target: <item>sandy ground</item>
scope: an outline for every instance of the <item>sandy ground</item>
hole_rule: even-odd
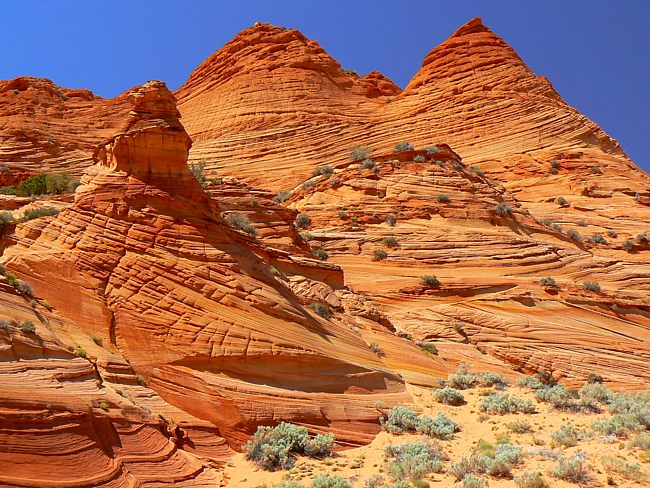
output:
[[[506,433],[514,444],[522,446],[525,452],[531,447],[554,450],[567,456],[578,450],[586,452],[591,470],[589,481],[579,486],[607,486],[608,475],[600,459],[606,455],[621,456],[628,461],[638,461],[640,451],[628,448],[627,441],[608,442],[601,436],[596,435],[569,448],[551,447],[551,435],[562,423],[570,423],[579,428],[588,429],[596,419],[609,416],[606,414],[591,414],[554,411],[545,403],[536,403],[537,413],[531,414],[482,415],[479,409],[481,387],[463,391],[467,404],[460,406],[447,406],[436,403],[432,397],[433,389],[410,387],[416,406],[424,414],[435,416],[438,412],[442,411],[461,425],[462,431],[457,433],[453,440],[440,442],[450,459],[445,465],[445,471],[451,463],[469,454],[479,438],[494,443],[497,435]],[[383,473],[386,481],[390,481],[383,453],[384,446],[418,439],[419,435],[393,435],[382,431],[370,445],[337,453],[333,458],[318,460],[302,457],[298,458],[294,468],[288,471],[267,472],[259,469],[241,454],[236,455],[227,465],[224,477],[229,480],[227,487],[255,487],[266,484],[270,486],[285,479],[299,481],[304,487],[311,487],[311,479],[321,474],[329,474],[348,478],[353,487],[364,487],[365,481],[374,474]],[[551,487],[574,487],[578,485],[558,480],[548,474],[555,464],[554,460],[527,454],[522,465],[512,470],[515,476],[526,471],[541,471]],[[650,486],[650,464],[642,464],[642,470],[649,478],[643,482],[627,480],[619,474],[611,473],[616,487],[627,487]],[[454,478],[445,472],[427,476],[432,487],[457,486]],[[506,424],[523,418],[532,423],[532,432],[525,434],[511,433]],[[514,480],[487,477],[489,487],[516,487]],[[510,387],[506,390],[511,394],[531,398],[535,403],[534,396],[530,391],[516,387]]]

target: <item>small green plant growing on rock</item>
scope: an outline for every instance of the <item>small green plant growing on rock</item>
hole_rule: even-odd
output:
[[[349,159],[355,162],[364,160],[370,158],[372,154],[372,150],[366,146],[356,146],[350,148]]]
[[[395,152],[399,152],[412,151],[414,150],[414,147],[412,143],[408,142],[401,142],[396,144],[394,148]]]
[[[433,154],[437,154],[440,150],[437,146],[433,145],[434,146],[428,146],[424,148],[424,149],[426,153],[431,155]]]
[[[441,193],[442,194],[438,194],[437,197],[438,202],[443,203],[448,203],[450,202],[450,198],[447,194]]]
[[[622,244],[622,248],[626,251],[629,252],[633,250],[634,246],[633,241],[628,239]]]
[[[513,212],[512,208],[509,207],[507,203],[504,202],[498,203],[495,208],[495,213],[500,216],[507,216],[512,214]]]
[[[473,172],[480,177],[484,178],[485,177],[485,173],[479,168],[475,166],[472,166],[471,168],[472,172]]]
[[[316,258],[322,261],[324,261],[328,260],[329,256],[329,255],[324,249],[320,248],[312,250],[312,255]]]
[[[331,313],[330,309],[326,304],[318,302],[317,302],[310,304],[310,308],[318,315],[325,319],[330,319],[331,317]]]
[[[296,217],[295,222],[295,227],[299,229],[303,229],[307,228],[311,225],[312,221],[309,215],[305,213],[301,213]]]
[[[26,334],[31,334],[35,333],[36,329],[36,327],[33,321],[27,320],[22,323],[21,327],[21,331]]]
[[[563,207],[568,205],[568,203],[566,199],[562,196],[561,196],[556,199],[556,202],[558,205]]]
[[[602,168],[601,170],[600,166],[594,166],[591,168],[593,173],[598,174],[602,174]]]
[[[419,155],[414,156],[413,161],[417,163],[422,163],[426,162],[427,158],[422,155],[417,154]]]
[[[272,199],[277,203],[282,203],[286,201],[290,198],[291,194],[291,193],[287,191],[284,191],[279,193]]]
[[[551,287],[555,288],[557,285],[555,281],[552,277],[544,277],[539,280],[540,285],[547,287]]]
[[[387,259],[388,255],[389,254],[385,251],[379,249],[375,249],[373,253],[372,260],[375,261],[381,261]]]
[[[588,281],[583,283],[583,286],[585,290],[593,292],[600,293],[601,289],[600,285],[596,282],[592,281]]]
[[[74,350],[75,355],[85,359],[87,358],[87,353],[81,346],[77,346]]]
[[[361,168],[370,170],[374,172],[378,172],[379,168],[377,164],[374,160],[370,159],[364,159],[361,164]]]
[[[567,232],[567,236],[571,238],[572,239],[579,241],[581,240],[581,236],[580,236],[579,232],[574,229],[569,229]]]
[[[248,219],[241,213],[234,212],[227,215],[225,219],[228,224],[232,227],[240,230],[251,235],[254,235],[258,232]]]
[[[440,283],[436,276],[432,275],[423,275],[420,279],[422,285],[427,288],[438,288],[440,285]]]
[[[31,220],[47,216],[52,216],[56,215],[60,212],[59,209],[51,207],[43,207],[45,208],[29,209],[24,211],[23,215],[26,220]]]
[[[388,225],[392,227],[394,227],[396,224],[396,218],[392,215],[388,215],[385,220]]]
[[[190,166],[190,171],[192,174],[202,187],[206,187],[208,183],[207,179],[205,175],[205,168],[206,164],[205,161],[200,161],[196,164],[192,162]]]
[[[399,244],[397,238],[393,236],[387,236],[382,239],[384,245],[390,248],[394,248],[398,247]]]
[[[317,168],[312,172],[312,176],[324,176],[328,177],[332,175],[334,171],[334,169],[329,165],[324,165]]]

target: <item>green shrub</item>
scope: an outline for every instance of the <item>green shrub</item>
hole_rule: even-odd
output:
[[[449,469],[449,473],[459,481],[474,473],[483,473],[498,477],[505,477],[509,476],[513,467],[521,463],[523,456],[521,447],[506,443],[495,446],[481,439],[473,451],[472,455],[468,458],[463,458],[458,462],[453,464]]]
[[[396,224],[396,218],[392,215],[388,215],[385,220],[388,225],[392,227],[394,227]]]
[[[52,195],[57,194],[61,194],[71,192],[78,186],[79,182],[75,180],[69,175],[65,173],[59,174],[47,174],[45,180],[46,190],[46,194]]]
[[[394,248],[398,247],[399,244],[397,239],[393,236],[388,236],[383,238],[383,241],[384,245],[390,248]]]
[[[324,165],[317,168],[312,172],[312,176],[317,176],[321,175],[329,177],[333,174],[334,170],[331,165]]]
[[[555,168],[559,168],[560,166],[560,162],[554,159],[549,161],[551,167]]]
[[[455,373],[449,374],[446,382],[448,386],[457,389],[462,390],[470,388],[479,384],[480,380],[476,374],[471,372],[471,365],[467,363],[460,363]]]
[[[395,152],[413,151],[414,149],[414,145],[409,142],[401,142],[396,144],[394,148]]]
[[[628,252],[632,250],[634,246],[632,241],[628,239],[629,240],[624,241],[624,242],[622,245],[623,249]]]
[[[596,282],[591,281],[583,282],[583,286],[585,290],[594,292],[599,293],[601,292],[601,289],[600,285]]]
[[[87,358],[87,353],[81,346],[77,346],[74,350],[74,354],[82,358]]]
[[[436,288],[440,286],[440,283],[436,276],[432,275],[423,275],[420,280],[422,285],[428,288]]]
[[[10,272],[6,271],[5,271],[4,275],[8,284],[13,287],[17,287],[20,282],[17,277]]]
[[[594,234],[591,238],[591,242],[593,243],[600,244],[608,244],[608,241],[600,234]]]
[[[504,202],[500,202],[495,208],[495,213],[500,216],[506,216],[512,214],[513,210]]]
[[[507,380],[501,375],[491,372],[483,372],[478,374],[479,381],[481,385],[489,387],[493,386],[500,387],[504,387],[508,385]]]
[[[555,280],[551,277],[544,277],[539,280],[540,285],[548,287],[555,287],[557,286]]]
[[[598,383],[602,384],[604,380],[602,376],[598,374],[593,373],[589,373],[587,379],[587,383],[591,384]]]
[[[312,484],[313,488],[351,488],[349,481],[344,478],[337,476],[321,474],[314,479]]]
[[[532,431],[532,426],[529,421],[523,420],[517,420],[507,424],[507,426],[512,432],[520,434],[528,433]]]
[[[329,256],[329,255],[324,249],[320,248],[318,249],[314,249],[312,252],[313,256],[320,260],[324,261],[328,260]]]
[[[569,424],[562,424],[559,429],[552,433],[551,438],[551,445],[554,447],[559,446],[568,447],[572,447],[578,444],[579,438],[579,431],[573,425]]]
[[[485,488],[488,486],[486,480],[483,478],[479,477],[472,473],[470,473],[462,479],[462,488]]]
[[[479,168],[475,166],[471,166],[471,170],[476,174],[481,177],[485,177],[485,173]]]
[[[556,203],[561,206],[566,206],[568,203],[566,199],[562,196],[558,197],[557,196]]]
[[[241,213],[234,212],[227,215],[225,221],[232,227],[236,228],[245,232],[252,235],[254,235],[258,232],[248,219]]]
[[[24,281],[20,280],[18,280],[15,286],[16,290],[20,293],[27,296],[33,296],[33,289],[31,285]]]
[[[515,476],[514,479],[515,485],[519,488],[548,488],[548,483],[545,479],[540,472],[534,471],[536,472],[525,472],[518,476]]]
[[[617,238],[618,236],[617,232],[615,230],[611,229],[610,228],[607,232],[607,235],[611,238]]]
[[[574,229],[569,229],[567,232],[567,236],[571,238],[572,239],[579,241],[581,240],[581,236],[580,236],[579,232]]]
[[[373,253],[372,260],[373,261],[380,261],[384,260],[388,257],[388,253],[387,252],[380,249],[375,249]]]
[[[409,432],[415,432],[420,421],[418,415],[409,408],[401,406],[397,406],[390,410],[385,421],[382,418],[382,427],[388,432],[394,434],[399,434]]]
[[[578,452],[567,458],[560,459],[553,468],[553,476],[560,479],[576,483],[579,483],[585,480],[587,476],[586,456],[583,452]]]
[[[487,464],[487,473],[492,476],[503,477],[510,476],[512,467],[521,463],[523,456],[521,447],[508,444],[501,444],[496,446],[496,451],[493,459]]]
[[[0,319],[0,329],[4,330],[5,332],[9,333],[11,332],[11,328],[8,321],[4,319]]]
[[[450,202],[450,198],[447,194],[441,193],[437,195],[437,198],[438,202],[443,203],[448,203]]]
[[[452,168],[457,171],[459,171],[463,169],[463,165],[458,162],[454,162],[453,164],[452,162]]]
[[[437,443],[424,439],[418,441],[386,446],[384,452],[389,461],[388,470],[392,477],[398,480],[406,479],[417,480],[432,472],[440,472],[443,467],[444,455],[440,446]]]
[[[103,339],[96,335],[95,334],[92,338],[93,342],[97,345],[101,347],[103,347]]]
[[[520,378],[517,382],[517,386],[534,390],[538,390],[544,388],[544,385],[538,378],[528,375]]]
[[[432,146],[428,146],[424,148],[425,152],[430,155],[438,153],[440,151],[438,147],[434,145]]]
[[[511,413],[531,413],[535,412],[535,408],[533,404],[530,400],[514,396],[510,396],[506,393],[497,393],[483,399],[480,404],[480,410],[492,414],[499,414],[501,415]]]
[[[598,174],[602,174],[602,168],[601,170],[600,166],[594,166],[591,168],[593,173]]]
[[[308,228],[312,223],[312,221],[309,215],[305,213],[301,213],[296,217],[295,222],[295,226],[296,228],[301,229]]]
[[[24,211],[23,215],[26,220],[31,220],[42,217],[49,216],[57,215],[60,211],[59,209],[51,207],[44,208],[30,209]]]
[[[372,150],[366,146],[356,146],[351,148],[350,149],[349,158],[353,161],[361,161],[370,158],[372,154]]]
[[[555,409],[566,410],[576,409],[576,404],[575,399],[577,398],[577,394],[573,391],[568,389],[562,385],[555,385],[553,386],[539,389],[535,394],[536,399],[551,404]]]
[[[385,480],[383,476],[379,474],[375,474],[365,481],[364,486],[366,488],[381,488],[385,486]]]
[[[444,440],[452,439],[455,432],[459,430],[459,425],[440,411],[437,416],[433,418],[426,416],[421,417],[416,428],[417,432],[433,437]]]
[[[372,342],[374,343],[370,343],[369,346],[373,353],[377,354],[378,355],[382,354],[382,350],[379,344]]]
[[[635,435],[630,441],[630,446],[637,449],[650,450],[650,433],[641,433]]]
[[[576,225],[582,227],[586,227],[588,224],[583,220],[576,222]]]
[[[361,168],[370,170],[374,172],[378,172],[379,168],[377,164],[374,160],[370,159],[364,159],[361,163]]]
[[[459,390],[446,386],[446,387],[436,390],[433,394],[434,399],[439,403],[455,406],[463,405],[465,403],[464,396]]]
[[[647,479],[647,477],[641,470],[641,465],[637,462],[630,463],[621,458],[612,456],[605,456],[602,460],[603,465],[607,473],[615,473],[620,475],[627,479],[641,482]]]
[[[310,308],[317,314],[323,318],[328,319],[332,318],[331,317],[331,313],[329,308],[326,304],[318,302],[310,304]]]
[[[649,243],[650,243],[650,236],[649,238],[646,232],[642,233],[641,233],[636,236],[636,242],[641,245],[645,245]]]
[[[319,435],[310,440],[307,428],[284,422],[275,427],[265,426],[259,426],[254,434],[244,447],[247,459],[252,460],[264,470],[288,469],[293,466],[296,453],[320,457],[329,456],[334,443],[334,435]]]
[[[32,196],[45,195],[47,192],[46,177],[47,177],[46,173],[41,173],[30,177],[20,183],[17,190],[17,193],[22,196]]]
[[[551,168],[549,171],[550,174],[554,175],[558,174],[558,169],[556,168]]]
[[[14,221],[14,217],[13,216],[10,212],[6,211],[0,211],[0,229],[4,229],[9,223]]]
[[[600,404],[607,405],[614,399],[614,394],[611,390],[601,383],[597,382],[592,383],[587,383],[578,390],[579,403],[583,410],[587,410],[596,412],[600,411]]]
[[[275,196],[273,200],[278,203],[282,203],[286,201],[290,198],[291,194],[289,191],[284,191],[279,193]]]
[[[417,154],[419,155],[414,156],[413,161],[417,163],[422,163],[426,162],[426,158],[424,156]]]
[[[21,330],[23,333],[30,334],[35,333],[36,329],[34,322],[33,322],[29,320],[23,322],[21,326]]]
[[[420,341],[416,343],[417,346],[425,351],[430,354],[434,355],[438,355],[438,351],[437,347],[433,344],[428,342],[422,341]]]

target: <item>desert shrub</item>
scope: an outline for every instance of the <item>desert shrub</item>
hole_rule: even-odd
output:
[[[533,413],[536,409],[530,400],[510,395],[506,393],[497,393],[483,399],[480,404],[480,410],[488,413],[501,415],[509,413],[515,413],[519,412],[524,413]]]
[[[523,420],[517,420],[507,424],[507,426],[512,432],[520,434],[528,433],[532,431],[532,426],[529,421]]]
[[[596,282],[590,281],[588,281],[583,283],[583,288],[588,291],[596,292],[597,293],[601,292],[601,289],[600,285]]]
[[[295,222],[295,227],[301,229],[307,228],[311,225],[312,221],[309,215],[305,213],[301,213],[296,217]]]
[[[378,167],[376,162],[374,160],[370,159],[364,159],[361,163],[361,168],[364,169],[368,169],[375,172],[378,171]]]
[[[31,220],[42,217],[49,216],[57,215],[60,211],[59,209],[51,207],[44,208],[30,209],[24,211],[24,218],[27,220]]]
[[[331,318],[331,312],[329,308],[326,304],[318,302],[309,305],[310,308],[317,314],[323,318],[327,319]]]
[[[453,164],[452,162],[452,168],[457,171],[459,171],[463,169],[463,165],[458,162],[454,162]]]
[[[550,167],[549,173],[554,175],[558,174],[558,169],[554,167],[552,167],[551,169]]]
[[[549,161],[549,164],[554,168],[559,168],[560,166],[560,165],[559,161],[553,159]]]
[[[566,206],[568,203],[566,199],[562,196],[560,196],[556,198],[556,203],[561,206]]]
[[[647,234],[646,232],[642,233],[641,233],[636,236],[636,241],[638,244],[645,245],[649,243],[650,243],[650,239]]]
[[[517,382],[517,386],[534,390],[538,390],[544,388],[544,385],[538,378],[528,375],[520,378]]]
[[[418,441],[386,446],[384,452],[388,459],[390,460],[388,470],[392,477],[398,480],[404,479],[417,480],[432,472],[438,472],[442,470],[444,457],[441,447],[437,443],[424,439]]]
[[[77,346],[74,350],[74,354],[82,358],[87,358],[87,353],[81,346]]]
[[[333,174],[334,170],[331,165],[324,165],[317,168],[312,172],[312,176],[317,176],[321,175],[329,177]]]
[[[459,430],[459,425],[440,411],[437,416],[432,418],[432,417],[425,416],[421,417],[416,428],[417,432],[433,437],[444,440],[452,439],[455,432]]]
[[[591,238],[591,242],[593,243],[600,244],[606,244],[609,242],[600,234],[595,233]]]
[[[490,387],[494,386],[499,387],[504,387],[508,385],[507,379],[501,375],[491,372],[483,372],[478,374],[480,384],[484,386]]]
[[[200,161],[197,163],[190,163],[190,172],[202,187],[206,187],[208,183],[205,174],[205,168],[206,164],[205,161]]]
[[[349,158],[353,161],[361,161],[369,158],[372,154],[372,150],[366,146],[356,146],[350,148]]]
[[[428,154],[435,154],[439,152],[440,151],[438,147],[434,145],[432,146],[428,146],[424,148],[425,152]]]
[[[578,444],[579,438],[579,431],[573,425],[569,424],[562,424],[559,429],[552,433],[551,438],[551,443],[553,447],[559,446],[568,447],[572,447]]]
[[[303,240],[304,239],[307,242],[309,242],[313,240],[314,238],[314,236],[310,233],[306,231],[302,231],[304,232],[299,232],[299,234]]]
[[[459,462],[452,464],[448,473],[455,477],[457,481],[461,480],[474,473],[484,473],[498,477],[505,477],[509,476],[513,467],[521,463],[523,456],[521,447],[510,444],[502,444],[495,446],[481,439],[480,439],[469,458],[462,458]]]
[[[390,410],[385,421],[382,418],[382,425],[385,430],[390,433],[397,434],[408,432],[415,432],[420,420],[417,414],[407,407],[397,406]]]
[[[624,436],[632,432],[637,432],[646,430],[650,428],[650,394],[630,394],[622,393],[614,396],[609,405],[609,409],[612,414],[610,418],[602,419],[595,422],[592,427],[597,431],[606,435]]]
[[[382,354],[382,350],[379,344],[372,342],[374,343],[370,343],[369,346],[373,353],[377,354],[378,355]]]
[[[423,275],[420,280],[422,285],[429,288],[436,288],[440,286],[440,283],[438,279],[433,275]]]
[[[437,197],[438,202],[443,203],[448,203],[450,202],[450,198],[447,194],[441,193],[442,194],[438,194]]]
[[[500,216],[504,216],[512,214],[513,210],[504,202],[502,202],[495,206],[495,213]]]
[[[436,390],[433,394],[434,399],[439,403],[456,406],[463,405],[465,402],[463,394],[459,390],[445,386],[444,388]]]
[[[393,236],[388,236],[383,238],[383,242],[385,246],[392,248],[394,248],[398,247],[398,239]]]
[[[13,216],[10,212],[6,211],[1,211],[0,214],[0,228],[4,229],[8,223],[15,221]]]
[[[422,349],[428,353],[433,355],[437,355],[439,351],[438,350],[434,344],[428,342],[422,341],[420,341],[416,343],[417,346]]]
[[[426,162],[426,158],[424,156],[417,154],[419,155],[414,156],[413,161],[418,163],[422,163]]]
[[[598,383],[602,384],[604,380],[602,376],[598,374],[594,373],[589,373],[587,377],[587,383],[591,384]]]
[[[554,467],[552,473],[554,477],[564,480],[576,483],[580,483],[586,479],[587,475],[586,455],[580,451],[567,458],[561,458]]]
[[[396,144],[394,148],[395,152],[413,151],[414,147],[412,143],[408,142],[401,142]]]
[[[6,271],[5,271],[4,275],[8,284],[13,287],[17,287],[20,282],[17,277],[10,272]]]
[[[602,168],[601,170],[600,166],[594,166],[591,168],[593,173],[598,174],[602,174]]]
[[[640,481],[644,481],[647,477],[641,470],[641,465],[637,462],[630,463],[620,457],[610,456],[606,456],[602,458],[602,463],[607,473],[615,473],[620,475],[629,480]]]
[[[588,224],[583,220],[576,222],[576,225],[582,227],[586,227]]]
[[[521,447],[508,444],[501,444],[496,446],[496,451],[494,456],[487,466],[487,473],[493,476],[503,477],[510,476],[510,474],[512,467],[520,463],[523,456]]]
[[[650,433],[641,433],[635,435],[630,441],[630,446],[637,449],[650,450]]]
[[[569,229],[567,232],[567,236],[571,238],[572,239],[580,241],[581,239],[579,232],[574,229]]]
[[[610,228],[607,232],[607,235],[611,238],[617,238],[618,236],[617,232],[615,230],[611,229]]]
[[[477,476],[472,473],[470,473],[462,479],[462,488],[483,488],[487,487],[487,483],[485,479]]]
[[[628,239],[629,240],[624,241],[624,242],[622,245],[623,249],[628,252],[632,250],[634,246],[632,241]]]
[[[539,280],[540,285],[548,287],[555,287],[557,286],[555,280],[551,277],[544,277]]]
[[[553,223],[553,224],[550,225],[551,229],[561,234],[563,234],[563,228],[558,224]]]
[[[314,453],[319,457],[330,455],[334,440],[333,435],[319,435],[310,440],[307,428],[284,422],[275,427],[265,426],[259,426],[244,447],[247,459],[253,460],[257,465],[266,470],[287,469],[292,468],[297,452],[309,455],[307,451]]]
[[[31,285],[24,281],[20,280],[19,279],[15,286],[16,290],[20,293],[27,296],[33,296],[33,289]]]
[[[138,385],[143,386],[147,386],[147,383],[145,379],[142,375],[138,374],[136,374],[135,377],[135,379]]]
[[[518,476],[515,476],[514,479],[515,485],[519,488],[548,488],[548,483],[545,479],[540,472],[535,471],[533,472],[525,472]]]
[[[0,319],[0,329],[4,330],[5,332],[10,333],[11,329],[8,321],[4,319]]]
[[[388,257],[388,253],[387,252],[380,249],[375,249],[373,253],[372,260],[375,261],[380,261],[384,260]]]
[[[485,177],[485,173],[479,168],[475,166],[471,166],[471,170],[476,174],[481,177]]]
[[[227,215],[225,219],[228,224],[232,227],[236,228],[245,232],[252,235],[256,234],[257,230],[253,226],[249,220],[241,213],[234,212]]]
[[[460,363],[455,373],[449,374],[446,383],[450,387],[461,390],[467,389],[479,384],[480,380],[477,374],[471,372],[471,365],[467,363]]]
[[[600,382],[593,382],[591,383],[587,383],[578,390],[578,394],[580,406],[585,410],[600,411],[600,404],[609,404],[614,398],[614,393],[608,388]]]
[[[375,474],[365,481],[364,486],[366,488],[381,488],[385,486],[385,481],[384,477],[380,474]]]
[[[555,409],[566,410],[576,409],[576,402],[577,394],[573,391],[568,389],[562,385],[555,385],[550,387],[539,389],[535,394],[535,399],[551,404]]]
[[[392,227],[396,225],[396,218],[392,215],[388,215],[385,220],[388,225]]]
[[[286,201],[290,198],[291,194],[289,191],[284,191],[279,193],[275,196],[273,200],[277,203],[282,203]]]
[[[338,476],[322,474],[314,478],[312,486],[315,488],[351,488],[351,485],[347,479]]]
[[[95,334],[92,338],[93,342],[97,345],[101,347],[103,347],[103,342],[102,338],[96,335]]]
[[[326,261],[329,257],[329,255],[324,249],[320,248],[312,250],[312,254],[313,256],[322,261]]]
[[[21,330],[23,333],[30,334],[35,332],[36,328],[36,327],[33,321],[28,320],[23,322],[21,326]]]
[[[47,192],[47,187],[46,183],[47,173],[41,173],[36,175],[31,176],[23,181],[19,184],[17,189],[17,193],[22,196],[30,196],[45,195]]]

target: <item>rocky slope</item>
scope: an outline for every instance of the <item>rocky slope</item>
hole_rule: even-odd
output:
[[[312,432],[333,432],[343,447],[366,444],[379,432],[378,417],[390,406],[412,402],[412,387],[430,387],[462,361],[505,374],[548,373],[570,385],[582,384],[590,374],[600,374],[612,388],[647,389],[650,384],[650,242],[650,178],[629,160],[616,141],[563,101],[548,80],[535,75],[504,41],[475,18],[427,55],[420,70],[403,91],[377,71],[362,77],[344,69],[315,42],[295,31],[260,23],[245,30],[201,64],[174,96],[161,82],[150,82],[107,101],[85,90],[65,90],[44,79],[20,78],[0,84],[0,184],[10,186],[42,170],[84,175],[76,194],[51,198],[0,196],[3,215],[1,245],[5,279],[0,278],[0,484],[10,486],[211,486],[222,482],[223,464],[258,426],[286,420],[307,426]],[[26,220],[24,213],[46,206],[62,210],[58,215]],[[206,164],[207,178],[199,182],[188,168],[188,162]],[[351,161],[349,148],[366,145],[373,154]]]

